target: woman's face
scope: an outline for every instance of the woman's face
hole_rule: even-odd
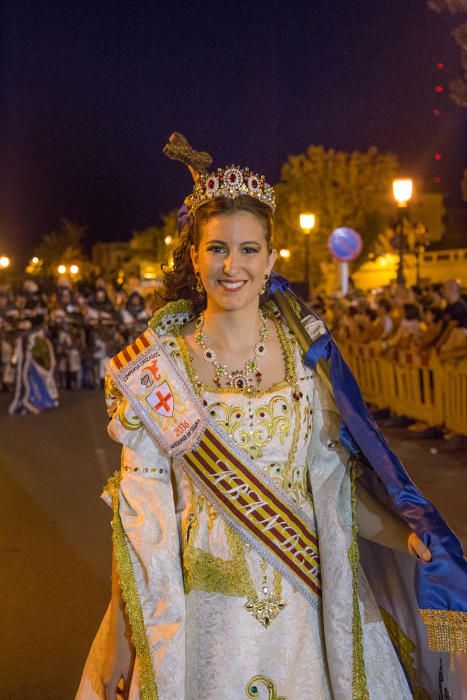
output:
[[[229,311],[238,310],[258,305],[260,291],[266,274],[269,276],[276,258],[276,251],[268,252],[263,225],[255,215],[246,211],[239,211],[233,214],[225,214],[213,217],[202,226],[200,243],[197,252],[192,245],[191,256],[195,272],[199,273],[203,286],[207,292],[208,308]]]

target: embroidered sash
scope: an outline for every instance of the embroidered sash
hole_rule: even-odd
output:
[[[321,586],[317,537],[313,530],[313,523],[273,481],[259,470],[222,429],[211,421],[189,383],[174,364],[157,334],[149,328],[132,344],[116,355],[109,363],[109,370],[117,385],[149,432],[166,452],[179,462],[192,480],[238,534],[275,568],[316,607],[321,596]]]

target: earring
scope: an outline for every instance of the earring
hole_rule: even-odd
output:
[[[200,294],[204,293],[204,288],[202,284],[200,276],[198,272],[195,273],[196,279],[196,291]]]
[[[264,276],[264,280],[261,288],[260,289],[260,295],[261,295],[265,294],[266,290],[266,285],[268,281],[269,277],[266,273]]]

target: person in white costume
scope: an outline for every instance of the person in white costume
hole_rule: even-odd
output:
[[[348,700],[352,698],[407,700],[413,696],[364,575],[361,571],[357,598],[352,591],[352,563],[347,556],[356,530],[352,528],[352,487],[348,466],[348,454],[337,438],[340,420],[332,398],[321,381],[303,362],[303,354],[276,307],[265,299],[265,288],[277,255],[272,245],[273,196],[262,180],[245,169],[232,168],[216,172],[212,190],[200,193],[198,180],[171,270],[165,276],[168,304],[149,322],[179,374],[189,382],[211,422],[218,426],[282,497],[312,524],[319,553],[319,570],[314,570],[314,592],[307,599],[274,564],[274,559],[262,555],[222,515],[178,461],[161,448],[111,376],[106,383],[111,437],[123,444],[121,473],[110,481],[103,496],[114,509],[114,547],[112,600],[88,656],[77,695],[77,700],[128,698],[168,700],[239,700],[249,698],[276,700]],[[430,560],[430,551],[415,533],[361,490],[359,494],[358,521],[359,535]],[[309,333],[319,336],[320,322],[310,323]],[[159,397],[169,411],[169,394]],[[361,649],[362,665],[353,663]],[[355,603],[361,627],[355,625]]]

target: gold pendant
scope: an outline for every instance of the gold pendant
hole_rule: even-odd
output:
[[[283,600],[278,596],[271,592],[269,592],[267,586],[263,586],[263,595],[257,592],[254,596],[248,599],[245,605],[246,610],[266,628],[270,625],[272,621],[286,606]]]

